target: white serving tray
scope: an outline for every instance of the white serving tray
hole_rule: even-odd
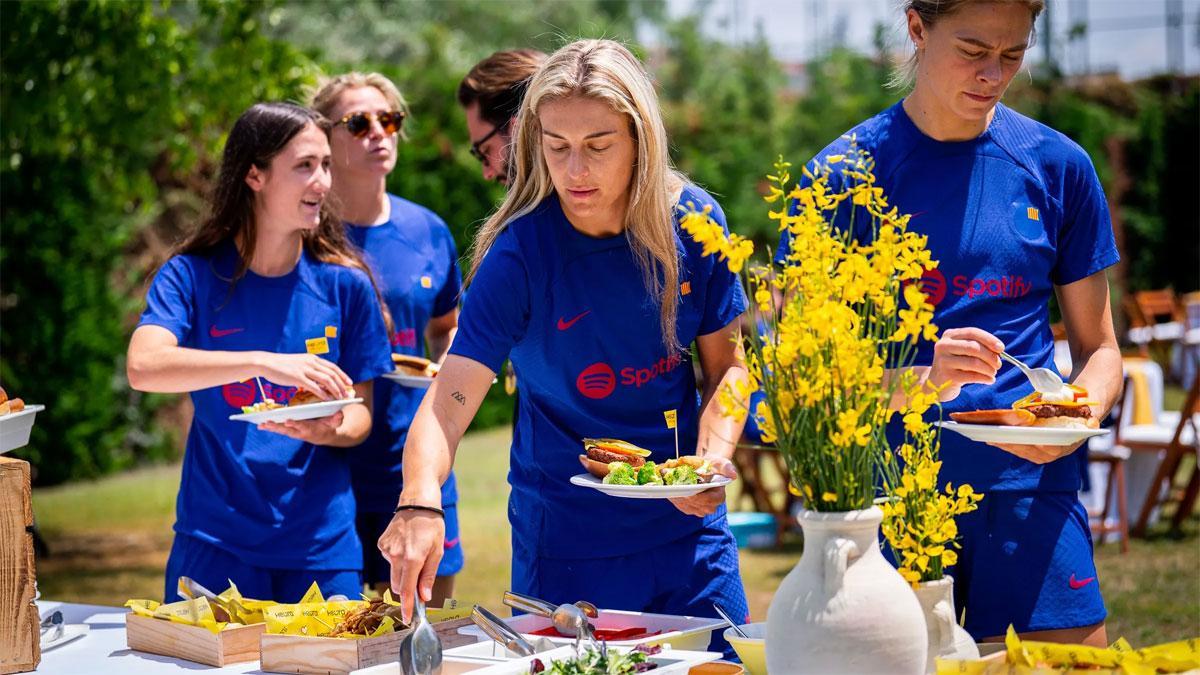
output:
[[[45,409],[45,405],[27,405],[23,410],[0,417],[0,454],[22,447],[28,444],[35,419],[36,413]]]
[[[615,647],[631,648],[640,644],[670,646],[674,649],[703,651],[707,649],[713,632],[726,626],[724,620],[713,618],[656,614],[631,611],[601,609],[598,618],[590,620],[597,629],[617,629],[637,626],[645,628],[647,632],[662,631],[658,634],[631,640],[612,640],[608,644]],[[529,640],[539,638],[533,632],[552,626],[550,618],[529,614],[503,618],[504,622]],[[483,631],[473,624],[460,628],[458,632],[484,638]],[[574,638],[547,636],[550,641],[566,645],[574,645]]]

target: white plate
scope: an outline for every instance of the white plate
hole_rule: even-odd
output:
[[[55,629],[51,628],[43,631],[41,635],[40,650],[45,652],[73,641],[86,635],[90,631],[90,626],[86,624],[68,624],[63,626],[63,630],[52,639],[49,637],[55,634]]]
[[[406,374],[398,371],[393,371],[379,376],[407,387],[426,389],[432,384],[434,377],[430,376],[423,376]]]
[[[958,423],[953,421],[941,421],[934,423],[946,430],[953,431],[977,442],[1062,446],[1068,446],[1092,437],[1108,434],[1109,430],[1103,429],[987,425]]]
[[[7,452],[24,446],[28,444],[32,428],[34,424],[36,413],[45,409],[44,405],[35,404],[27,405],[21,411],[0,416],[0,453]]]
[[[691,496],[710,488],[725,486],[733,481],[724,475],[717,475],[710,483],[688,485],[627,485],[605,484],[599,479],[589,473],[581,473],[570,478],[570,482],[574,485],[596,489],[611,496],[617,497],[643,499],[659,499]]]
[[[260,424],[266,422],[282,422],[292,420],[304,420],[320,418],[329,416],[349,405],[362,402],[363,398],[357,398],[341,399],[293,406],[289,406],[253,413],[244,413],[232,415],[228,419],[236,421],[242,421],[253,424]]]

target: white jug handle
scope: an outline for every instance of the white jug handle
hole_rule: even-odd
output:
[[[824,572],[826,592],[831,596],[835,594],[841,586],[850,558],[859,556],[860,552],[853,540],[847,538],[835,536],[826,542],[825,549],[825,568]]]
[[[935,644],[940,650],[954,643],[954,628],[957,623],[949,602],[943,600],[936,603],[933,608],[933,620],[934,626],[929,627],[936,632]]]

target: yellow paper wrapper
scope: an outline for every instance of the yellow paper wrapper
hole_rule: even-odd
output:
[[[343,619],[348,611],[366,605],[366,601],[358,600],[328,602],[323,601],[292,604],[280,604],[267,607],[263,610],[267,632],[273,634],[312,636],[329,636]]]
[[[1010,625],[1006,635],[1005,661],[974,660],[970,661],[937,659],[937,675],[1028,675],[1046,673],[1070,673],[1074,674],[1119,673],[1130,675],[1152,675],[1156,673],[1182,673],[1200,668],[1200,638],[1173,642],[1135,650],[1124,638],[1120,638],[1108,648],[1021,640]]]
[[[240,626],[240,623],[229,623],[216,621],[211,608],[206,598],[196,598],[168,604],[161,604],[152,600],[141,600],[133,599],[126,602],[125,606],[130,608],[136,614],[152,618],[163,619],[183,624],[200,626],[214,633],[219,632],[228,626]]]

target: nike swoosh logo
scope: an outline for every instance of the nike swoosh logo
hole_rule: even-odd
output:
[[[1090,583],[1095,580],[1095,577],[1091,577],[1078,581],[1073,573],[1069,578],[1068,583],[1071,589],[1076,590],[1080,589],[1086,586]]]
[[[215,325],[210,327],[209,335],[214,338],[219,338],[238,333],[244,331],[244,328],[218,329]]]
[[[446,540],[444,542],[444,549],[448,550],[453,548],[459,544],[460,538],[456,537],[457,538]]]
[[[567,321],[560,317],[557,323],[557,327],[559,331],[566,331],[582,318],[590,313],[590,310],[587,310],[577,316]]]

